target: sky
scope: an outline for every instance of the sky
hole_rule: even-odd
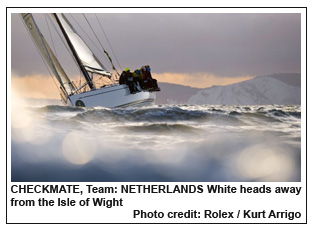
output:
[[[94,14],[85,14],[95,31],[102,44],[112,57],[116,67],[135,69],[147,64],[151,65],[153,77],[159,81],[180,84],[200,88],[204,88],[216,85],[224,85],[250,79],[257,76],[268,75],[276,73],[301,72],[301,16],[297,13],[140,13],[111,13],[97,15],[113,49],[111,50],[96,19]],[[52,86],[51,77],[39,55],[18,14],[11,14],[11,52],[12,86],[22,90],[29,96],[39,97],[40,87],[38,80],[44,85]],[[51,40],[50,34],[55,35],[54,29],[49,20],[42,14],[35,14],[35,19],[51,47],[55,47],[57,56],[69,77],[76,77],[80,75],[78,70],[64,46],[58,38]],[[110,65],[96,47],[100,46],[84,18],[82,14],[66,14],[67,18],[72,21],[73,26],[78,30],[107,69],[111,69]],[[54,92],[45,94],[50,98],[54,97]],[[87,33],[92,39],[93,43],[83,34]],[[85,32],[74,22],[78,21]],[[55,89],[56,97],[59,92]],[[114,53],[119,61],[114,58]]]

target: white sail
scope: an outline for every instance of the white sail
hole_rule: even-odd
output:
[[[96,73],[107,76],[111,76],[111,73],[106,70],[99,60],[83,40],[77,33],[73,27],[67,19],[64,14],[59,14],[59,13],[55,15],[57,15],[64,29],[76,51],[79,57],[79,58],[87,71],[94,73]]]
[[[30,33],[34,41],[45,60],[47,64],[52,71],[59,82],[64,88],[66,90],[67,94],[71,94],[74,90],[74,88],[68,77],[60,64],[54,54],[50,48],[43,35],[42,35],[31,14],[27,13],[21,13],[21,15],[24,21],[26,26]]]

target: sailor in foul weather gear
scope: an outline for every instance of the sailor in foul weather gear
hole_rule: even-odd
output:
[[[123,71],[120,76],[119,81],[120,86],[122,84],[126,84],[126,73],[127,72]]]
[[[140,91],[141,88],[142,90],[142,86],[140,80],[140,74],[141,74],[140,70],[136,69],[133,73],[134,82],[136,87],[136,89],[139,93]]]
[[[131,94],[135,94],[136,92],[135,84],[134,82],[132,73],[131,73],[129,68],[126,68],[125,71],[126,84],[128,85],[129,89]]]
[[[160,88],[158,87],[157,80],[152,78],[151,73],[151,69],[149,65],[145,65],[147,66],[142,66],[141,69],[142,74],[141,78],[143,78],[144,88],[149,90],[150,91],[160,91]]]
[[[146,66],[143,66],[139,69],[137,69],[132,73],[129,68],[126,68],[122,73],[119,79],[119,84],[127,84],[129,88],[131,94],[133,94],[142,90],[155,91],[160,91],[160,88],[158,87],[157,80],[153,78],[152,77],[151,73],[151,69],[149,65],[144,65]]]

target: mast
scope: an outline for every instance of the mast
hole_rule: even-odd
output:
[[[95,87],[92,80],[89,75],[87,71],[81,61],[75,49],[66,32],[58,17],[56,13],[53,13],[54,18],[55,16],[56,21],[60,28],[64,36],[69,47],[73,54],[73,55],[77,62],[81,71],[82,71],[83,75],[85,78],[90,88],[91,89],[95,89]]]
[[[41,32],[34,19],[31,13],[21,13],[22,18],[29,33],[34,43],[37,47],[42,57],[44,58],[45,62],[53,73],[56,78],[61,86],[61,90],[65,90],[66,94],[67,95],[71,94],[75,89],[65,72],[57,59],[51,49]]]

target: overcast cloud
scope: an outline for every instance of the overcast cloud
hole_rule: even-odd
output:
[[[300,14],[265,14],[167,14],[156,13],[152,14],[97,14],[103,26],[122,68],[129,67],[133,69],[145,64],[150,64],[154,73],[162,73],[167,72],[178,73],[193,73],[198,72],[207,73],[222,77],[254,76],[285,72],[300,72],[301,40],[301,29]],[[12,14],[12,71],[21,76],[47,72],[18,14]],[[102,41],[105,48],[113,55],[98,25],[94,15],[86,14]],[[49,31],[43,15],[36,15],[38,23],[48,41],[50,41]],[[96,41],[82,15],[72,14],[66,14],[70,21],[73,17],[82,24],[92,38]],[[64,56],[65,70],[69,75],[74,75],[77,70],[70,58]],[[66,50],[64,47],[56,53],[60,58]],[[54,40],[55,47],[62,47],[60,40]],[[111,68],[107,62],[103,62],[106,67]],[[50,26],[52,33],[54,29]],[[114,65],[118,66],[116,60]],[[100,54],[98,58],[103,58]]]

